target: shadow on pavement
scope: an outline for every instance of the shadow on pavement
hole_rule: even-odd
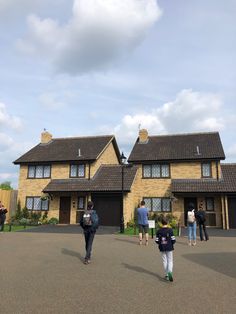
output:
[[[130,265],[126,263],[122,263],[123,266],[128,269],[136,272],[143,273],[156,277],[161,281],[164,282],[168,283],[168,281],[167,280],[156,273],[150,271],[144,268],[137,266]]]
[[[230,277],[236,278],[236,252],[223,252],[219,253],[213,253],[187,254],[181,255],[185,258],[193,262],[209,268],[217,272],[221,273]]]
[[[139,240],[138,242],[137,238],[133,240],[131,240],[129,236],[126,238],[116,238],[114,239],[121,242],[125,242],[128,243],[126,242],[133,244],[134,245],[138,245],[139,247]]]
[[[81,260],[82,263],[84,261],[84,257],[78,252],[70,250],[66,248],[62,248],[61,253],[67,255],[75,257]]]

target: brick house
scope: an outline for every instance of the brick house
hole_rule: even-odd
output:
[[[136,203],[141,199],[145,200],[147,206],[151,211],[162,212],[166,213],[170,212],[177,216],[181,225],[186,225],[186,216],[188,205],[190,202],[195,204],[196,208],[202,207],[206,210],[207,216],[207,225],[219,227],[226,229],[231,228],[236,228],[236,164],[222,164],[221,161],[225,159],[225,156],[219,134],[217,132],[211,133],[180,134],[176,135],[149,136],[147,130],[144,129],[139,131],[139,136],[132,150],[128,161],[138,167],[137,173],[134,185],[132,188],[134,192],[133,198]]]
[[[23,206],[27,206],[28,210],[35,210],[48,211],[48,217],[58,217],[60,223],[78,223],[81,213],[84,209],[88,200],[92,199],[95,203],[102,225],[119,226],[123,220],[125,224],[134,217],[134,211],[143,198],[150,210],[162,213],[172,213],[178,217],[181,225],[186,225],[186,212],[189,202],[194,203],[196,207],[202,206],[207,211],[207,225],[225,228],[236,228],[236,164],[221,164],[225,156],[218,132],[154,136],[149,136],[145,129],[139,131],[139,136],[134,145],[128,160],[129,165],[120,165],[120,154],[114,135],[102,136],[54,139],[50,133],[44,131],[41,136],[41,142],[13,163],[20,165],[18,198]]]
[[[120,164],[120,153],[114,136],[110,135],[106,136],[82,137],[72,138],[53,138],[49,132],[43,132],[41,135],[41,143],[40,143],[18,159],[13,163],[20,165],[18,196],[22,206],[26,206],[29,210],[36,211],[48,211],[48,218],[57,217],[60,223],[71,224],[79,222],[80,215],[86,206],[87,201],[91,199],[96,203],[96,208],[102,225],[119,226],[121,220],[122,210],[122,197],[129,193],[136,173],[135,167],[125,169],[124,178],[124,184],[122,187],[121,176],[122,168]]]

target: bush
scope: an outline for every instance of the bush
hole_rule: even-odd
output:
[[[128,222],[127,223],[127,228],[134,228],[135,226],[135,221],[136,220],[132,219]]]
[[[24,225],[25,226],[30,224],[30,220],[26,218],[22,218],[19,220],[19,224],[22,225]]]
[[[38,225],[39,223],[39,221],[41,217],[41,212],[31,212],[29,216],[31,226],[32,225]]]
[[[48,213],[46,210],[41,218],[40,216],[39,222],[42,224],[47,224],[48,223],[48,219],[47,215],[48,217]]]
[[[58,218],[54,217],[53,217],[49,219],[48,222],[49,224],[53,224],[54,225],[59,223],[59,222]]]
[[[159,228],[160,227],[162,226],[161,221],[164,216],[167,219],[168,223],[168,225],[172,228],[177,228],[178,224],[178,222],[177,217],[170,213],[165,214],[161,213],[162,214],[156,213],[155,214],[155,219]]]

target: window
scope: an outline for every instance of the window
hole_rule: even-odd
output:
[[[171,203],[170,198],[159,198],[154,197],[150,198],[143,198],[143,199],[145,202],[146,207],[151,211],[164,212],[170,212],[171,210]]]
[[[143,165],[143,177],[146,178],[169,178],[170,176],[170,169],[169,164],[155,164],[151,165]]]
[[[209,197],[207,198],[206,199],[206,210],[209,211],[214,211],[214,198]]]
[[[36,166],[28,166],[28,178],[50,178],[51,174],[51,166],[49,165],[38,165]]]
[[[78,197],[77,209],[84,209],[85,202],[85,198],[83,197]]]
[[[85,177],[85,165],[83,164],[79,164],[81,165],[71,165],[70,170],[70,177]]]
[[[202,177],[211,177],[211,163],[202,163]]]
[[[45,211],[49,209],[49,201],[47,200],[41,200],[41,197],[26,197],[26,206],[28,210],[35,210],[35,211],[39,210]]]

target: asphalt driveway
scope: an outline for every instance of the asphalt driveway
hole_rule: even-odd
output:
[[[92,263],[87,266],[83,264],[84,250],[84,242],[81,230],[78,226],[49,226],[37,228],[31,231],[0,234],[0,287],[1,291],[0,314],[11,313],[60,313],[176,313],[225,313],[232,314],[236,312],[236,231],[210,230],[210,240],[206,242],[198,242],[196,247],[189,247],[185,236],[178,238],[174,254],[174,283],[164,281],[161,259],[154,240],[150,240],[149,246],[138,246],[137,236],[127,236],[116,234],[114,228],[101,228],[95,239],[92,259]]]

